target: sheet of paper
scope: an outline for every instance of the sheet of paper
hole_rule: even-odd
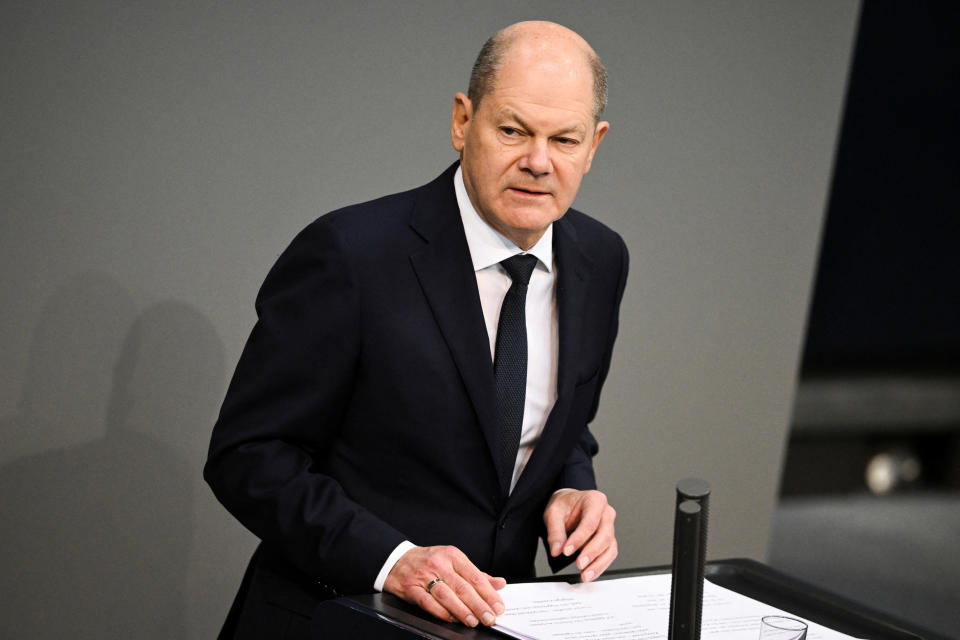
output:
[[[551,582],[509,584],[500,593],[506,607],[506,612],[498,617],[496,629],[513,637],[528,640],[653,640],[667,639],[671,577],[668,573],[574,584]],[[768,615],[784,615],[799,617],[705,581],[701,634],[702,640],[754,640],[758,637],[761,617]],[[809,626],[807,640],[851,640],[851,636],[845,635],[806,620]]]

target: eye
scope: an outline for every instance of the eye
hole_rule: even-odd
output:
[[[517,129],[507,126],[503,126],[499,128],[503,134],[510,137],[519,135],[521,133]]]
[[[579,144],[579,142],[577,139],[566,137],[559,137],[554,139],[560,144],[564,146],[573,146]]]

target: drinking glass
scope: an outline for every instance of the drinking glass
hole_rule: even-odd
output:
[[[775,615],[762,617],[759,640],[806,640],[807,632],[807,624],[800,620],[790,617]]]

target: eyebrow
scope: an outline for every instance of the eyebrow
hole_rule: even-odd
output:
[[[577,133],[585,136],[586,132],[582,124],[576,123],[567,126],[551,134],[551,137],[560,136],[571,133]],[[524,129],[531,132],[534,128],[529,125],[514,111],[510,109],[504,109],[503,115],[506,119],[515,121]]]

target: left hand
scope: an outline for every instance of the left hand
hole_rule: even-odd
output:
[[[548,503],[543,516],[547,531],[547,540],[552,558],[562,554],[569,557],[579,549],[576,565],[584,582],[589,582],[600,576],[609,566],[617,556],[618,550],[614,527],[616,512],[608,503],[604,493],[594,490],[583,491],[565,488],[553,495]]]

